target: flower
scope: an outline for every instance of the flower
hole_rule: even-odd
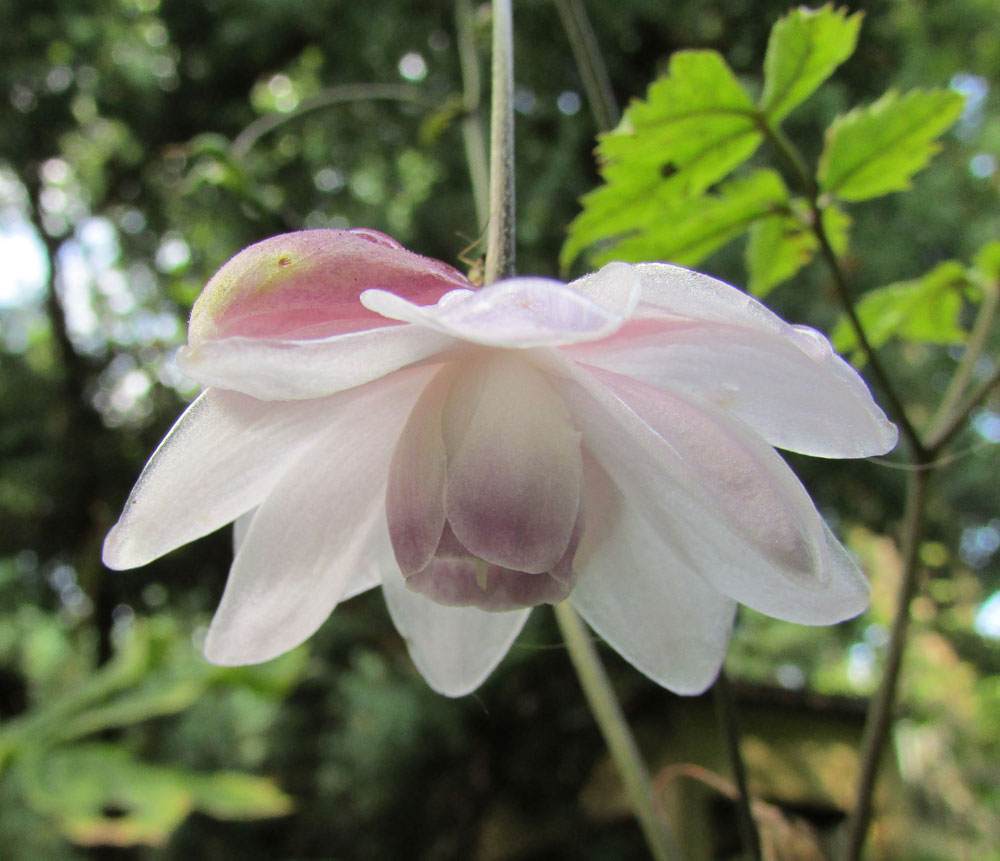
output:
[[[310,230],[267,239],[237,254],[211,279],[194,307],[180,367],[207,388],[179,419],[146,466],[103,548],[108,567],[133,568],[235,520],[235,560],[204,646],[208,660],[225,665],[265,661],[308,639],[341,600],[381,584],[391,616],[430,686],[453,697],[474,690],[503,658],[534,605],[567,599],[608,643],[651,679],[679,693],[700,693],[714,680],[723,659],[737,601],[777,618],[808,624],[833,624],[865,609],[868,585],[773,446],[822,457],[862,457],[889,451],[898,436],[859,377],[813,329],[787,324],[746,294],[713,278],[672,265],[613,263],[568,285],[543,278],[514,278],[477,290],[449,266],[411,253],[383,234],[362,230]]]

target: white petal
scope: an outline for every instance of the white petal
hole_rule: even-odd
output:
[[[515,278],[495,283],[478,291],[458,290],[445,295],[437,305],[421,307],[384,290],[368,290],[362,294],[361,301],[366,307],[387,317],[411,323],[467,341],[486,345],[513,348],[562,345],[604,338],[616,331],[625,319],[559,281],[541,278]]]
[[[719,591],[768,615],[805,624],[830,624],[859,613],[867,604],[867,594],[832,561],[821,518],[794,475],[758,437],[719,415],[699,415],[674,397],[672,407],[657,408],[653,398],[643,402],[630,390],[627,402],[588,374],[576,371],[576,383],[564,382],[559,388],[584,435],[584,445],[624,494],[663,535],[682,559]]]
[[[571,355],[579,362],[610,370],[724,409],[755,429],[772,445],[806,454],[827,457],[865,457],[886,452],[896,444],[898,432],[875,403],[862,379],[839,357],[832,353],[808,355],[787,333],[783,335],[718,324],[669,324],[661,331],[651,328],[641,331],[642,321],[636,321],[611,340],[573,349]],[[799,328],[793,334],[803,339],[812,337]],[[638,331],[633,334],[627,330],[633,325]]]
[[[243,542],[249,529],[257,509],[255,507],[236,519],[233,524],[233,555],[235,556]]]
[[[700,694],[714,681],[723,662],[736,604],[692,572],[661,534],[650,526],[594,463],[586,464],[585,506],[589,525],[574,563],[578,579],[570,600],[591,627],[628,661],[655,682],[680,694]]]
[[[368,554],[362,554],[362,564],[354,571],[347,584],[343,595],[340,600],[345,601],[381,584],[381,576],[377,564],[373,561],[369,562]],[[255,508],[237,518],[233,525],[233,552],[235,556],[238,552],[248,532],[257,509]]]
[[[203,385],[239,391],[264,400],[289,400],[318,398],[372,381],[399,369],[445,352],[453,346],[453,340],[442,334],[419,327],[395,325],[312,340],[292,340],[257,338],[236,336],[205,341],[195,347],[184,347],[178,352],[177,363],[182,372]]]
[[[612,262],[601,268],[598,272],[589,274],[572,282],[567,286],[585,296],[615,315],[627,320],[632,316],[641,296],[641,282],[632,265],[619,262]]]
[[[338,602],[373,580],[376,558],[372,550],[377,529],[384,529],[384,492],[391,454],[405,419],[430,373],[425,370],[393,376],[376,384],[365,400],[341,412],[334,427],[295,462],[258,508],[231,569],[226,588],[205,643],[205,654],[214,664],[233,665],[266,661],[294,647],[310,636],[328,616]]]
[[[560,398],[539,371],[512,354],[494,353],[468,363],[449,391],[444,413],[443,428],[447,462],[447,486],[445,506],[449,523],[462,545],[475,556],[500,566],[528,573],[550,572],[561,559],[569,543],[579,505],[582,477],[579,437]]]
[[[632,267],[641,284],[641,300],[635,316],[666,315],[709,322],[729,323],[765,331],[779,332],[787,324],[760,302],[737,288],[702,273],[671,264],[657,263],[643,263]]]
[[[326,432],[342,401],[333,398],[299,403],[268,403],[234,392],[209,389],[187,408],[147,463],[124,507],[121,518],[105,539],[104,564],[116,569],[138,567],[186,543],[217,530],[259,503],[300,451]]]
[[[453,697],[462,696],[476,689],[504,657],[526,621],[530,609],[501,612],[489,612],[470,607],[451,607],[438,604],[426,597],[407,588],[400,572],[396,570],[383,575],[383,591],[393,622],[405,640],[410,654],[417,668],[432,688],[442,694]]]

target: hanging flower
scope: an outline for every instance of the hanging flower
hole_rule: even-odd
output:
[[[824,457],[863,457],[891,450],[898,436],[859,377],[812,328],[788,325],[749,296],[717,280],[673,265],[613,263],[568,285],[542,278],[514,278],[474,291],[461,274],[369,230],[312,230],[275,237],[240,252],[211,279],[192,311],[189,344],[179,355],[180,368],[207,388],[175,424],[147,465],[104,546],[104,561],[112,568],[133,568],[235,520],[235,561],[204,646],[208,659],[226,665],[265,661],[308,639],[340,601],[378,585],[419,669],[434,689],[455,696],[474,690],[504,656],[534,605],[569,600],[602,637],[647,676],[676,692],[698,693],[712,682],[722,662],[737,601],[776,618],[807,624],[831,624],[860,613],[867,604],[867,584],[774,447]]]

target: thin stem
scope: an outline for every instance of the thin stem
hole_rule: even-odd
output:
[[[416,87],[396,84],[379,84],[360,83],[335,86],[325,90],[314,97],[304,100],[292,112],[267,114],[251,123],[237,135],[229,149],[234,157],[242,157],[255,145],[260,138],[289,122],[315,110],[339,104],[363,101],[392,101],[408,103],[430,108],[434,103]]]
[[[861,767],[854,810],[848,824],[847,848],[844,857],[845,861],[858,861],[866,838],[872,814],[872,803],[876,780],[885,744],[891,725],[910,619],[910,606],[918,588],[919,552],[928,487],[932,472],[927,469],[918,469],[910,473],[902,539],[903,564],[895,614],[881,684],[869,710],[862,742]]]
[[[914,453],[919,458],[926,454],[925,447],[916,429],[910,421],[904,406],[868,337],[866,331],[857,314],[852,294],[845,274],[825,228],[819,190],[800,153],[779,127],[773,127],[761,118],[758,124],[788,166],[809,202],[812,214],[812,230],[820,245],[820,251],[832,275],[835,289],[877,385],[888,402],[893,417]]]
[[[493,4],[490,163],[490,199],[484,280],[485,285],[514,275],[515,245],[514,123],[513,42],[513,30],[511,0],[494,0]]]
[[[962,407],[955,412],[949,423],[943,426],[936,435],[929,440],[927,448],[930,453],[936,453],[948,443],[951,439],[963,426],[971,413],[995,388],[1000,387],[1000,364],[998,364],[991,373],[972,393],[967,399]]]
[[[737,789],[736,803],[738,816],[738,823],[742,841],[747,852],[754,861],[762,861],[759,833],[752,812],[745,766],[740,748],[741,734],[732,690],[724,671],[721,671],[713,689],[720,726],[730,761],[730,766]]]
[[[981,306],[960,362],[948,386],[941,404],[929,426],[928,436],[929,440],[935,440],[952,424],[956,416],[961,416],[960,423],[968,415],[964,410],[960,410],[959,405],[972,379],[976,367],[987,345],[1000,305],[1000,285],[992,284],[986,287]]]
[[[489,166],[482,120],[480,114],[481,90],[480,64],[474,36],[473,16],[470,0],[456,0],[456,15],[457,46],[463,86],[461,131],[469,170],[477,218],[478,231],[482,233],[486,227],[489,215]]]
[[[668,861],[681,858],[680,852],[664,822],[656,815],[650,777],[586,627],[570,604],[563,602],[555,606],[555,614],[570,657],[589,705],[619,772],[652,856],[657,861]]]
[[[582,0],[554,0],[572,49],[595,121],[599,131],[609,131],[617,125],[620,114],[607,71],[600,52],[595,34],[589,20]]]

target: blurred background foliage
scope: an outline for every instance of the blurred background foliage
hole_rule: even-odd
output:
[[[223,586],[230,558],[230,536],[216,535],[131,573],[107,572],[99,562],[100,545],[147,456],[196,390],[171,364],[191,304],[207,278],[232,254],[259,238],[296,228],[364,226],[386,231],[413,249],[462,266],[479,234],[462,135],[463,83],[457,48],[455,3],[321,0],[6,0],[0,7],[0,630],[0,856],[6,858],[592,858],[644,857],[641,838],[601,778],[606,758],[548,612],[537,611],[510,656],[478,694],[455,702],[434,695],[417,676],[376,592],[348,602],[305,647],[265,666],[226,671],[203,663],[197,648]],[[908,823],[894,845],[913,858],[999,858],[1000,762],[1000,489],[997,484],[1000,401],[979,408],[934,487],[892,760],[904,792],[893,809]],[[947,260],[970,264],[981,246],[1000,235],[1000,23],[993,0],[875,0],[850,5],[865,13],[856,54],[784,126],[813,164],[832,116],[894,88],[947,87],[966,96],[963,114],[911,191],[855,205],[848,268],[858,293],[919,279]],[[903,478],[899,456],[876,462],[834,464],[790,457],[830,522],[864,562],[874,586],[871,612],[835,629],[806,629],[743,613],[727,666],[750,710],[776,692],[824,695],[819,711],[868,696],[877,682],[899,573],[897,533]],[[518,269],[552,276],[580,197],[598,185],[594,123],[555,2],[524,0],[516,4]],[[676,49],[718,50],[749,92],[759,92],[767,33],[788,6],[783,2],[621,0],[586,4],[619,103],[642,96]],[[933,409],[958,358],[955,348],[887,331],[883,355],[915,419]],[[683,704],[608,656],[627,711],[654,752]],[[825,270],[814,264],[770,292],[767,302],[791,319],[832,331],[838,317]],[[747,284],[741,240],[718,249],[698,265],[737,284]],[[470,3],[470,27],[485,78],[490,8]],[[654,766],[710,760],[703,750],[671,749]],[[968,330],[970,308],[962,305],[939,323]],[[710,857],[737,857],[720,842]]]

